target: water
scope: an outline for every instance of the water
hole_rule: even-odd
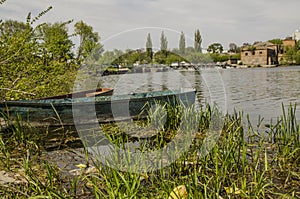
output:
[[[268,121],[271,119],[276,120],[278,116],[282,114],[282,103],[286,108],[291,104],[289,103],[296,104],[294,103],[300,104],[300,66],[295,67],[289,67],[267,68],[243,69],[226,70],[220,71],[224,82],[227,96],[228,111],[232,112],[235,107],[238,110],[242,110],[253,119],[258,118],[259,115],[263,117]],[[300,119],[300,111],[298,110],[297,114]]]
[[[207,102],[211,104],[215,103],[220,107],[223,112],[233,113],[234,109],[238,111],[243,111],[244,115],[248,113],[252,121],[258,121],[259,116],[263,117],[265,122],[275,121],[282,113],[282,104],[287,108],[290,103],[295,104],[300,104],[300,66],[292,66],[290,67],[264,68],[234,69],[202,69],[198,71],[177,71],[153,73],[125,74],[127,75],[101,77],[101,86],[115,87],[115,94],[119,94],[135,92],[169,89],[175,89],[183,87],[193,87],[197,89],[197,96],[199,103],[203,103]],[[297,113],[298,118],[300,118],[300,108],[298,108]]]

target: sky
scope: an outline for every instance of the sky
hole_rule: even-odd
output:
[[[256,41],[266,41],[270,39],[279,38],[283,39],[288,36],[291,36],[296,29],[300,29],[300,14],[299,10],[300,4],[300,0],[253,0],[249,1],[241,0],[211,0],[207,1],[197,0],[108,0],[26,0],[7,0],[4,4],[0,5],[0,20],[12,19],[22,21],[26,21],[26,16],[30,11],[33,17],[50,6],[54,7],[51,11],[41,18],[40,22],[47,22],[52,23],[66,21],[72,19],[76,22],[82,20],[93,27],[94,31],[98,32],[104,45],[105,50],[120,49],[131,49],[144,48],[146,42],[147,34],[150,33],[154,49],[160,47],[160,35],[163,30],[168,40],[168,48],[178,48],[180,33],[183,32],[186,38],[186,46],[193,46],[193,39],[195,30],[199,28],[203,40],[202,45],[204,49],[211,44],[217,42],[222,44],[226,50],[231,42],[239,46],[245,43],[252,43]],[[68,31],[72,32],[72,26],[70,26]]]

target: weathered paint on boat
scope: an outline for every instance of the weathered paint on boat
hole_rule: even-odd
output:
[[[57,99],[74,98],[90,97],[95,96],[103,96],[112,95],[113,93],[113,89],[111,88],[98,88],[94,90],[88,90],[79,92],[71,93],[60,95],[48,97],[43,98],[39,98],[39,100],[42,99]]]
[[[135,93],[127,95],[115,95],[90,97],[68,98],[53,98],[34,100],[25,100],[0,102],[0,112],[6,113],[11,117],[16,117],[16,115],[20,115],[24,121],[31,123],[34,126],[46,126],[69,125],[74,125],[73,113],[80,116],[80,120],[75,121],[84,124],[89,123],[91,118],[93,118],[93,113],[96,113],[96,117],[100,123],[110,122],[137,118],[147,104],[151,105],[157,102],[167,102],[174,104],[179,102],[185,105],[190,105],[194,103],[195,99],[195,89],[181,89],[179,90],[158,91],[142,93]]]

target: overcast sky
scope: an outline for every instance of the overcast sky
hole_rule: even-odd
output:
[[[203,40],[203,47],[206,48],[210,43],[219,42],[228,50],[229,43],[235,43],[241,45],[246,42],[251,43],[255,41],[264,41],[275,38],[284,38],[287,36],[291,36],[296,29],[300,29],[300,0],[294,0],[210,0],[206,1],[198,0],[92,0],[26,0],[7,0],[0,8],[1,18],[25,21],[27,15],[30,11],[34,17],[49,6],[53,6],[52,10],[42,18],[41,22],[49,22],[66,21],[72,19],[76,21],[82,20],[93,27],[99,34],[105,49],[109,50],[115,48],[122,49],[129,48],[133,49],[145,47],[147,33],[150,33],[154,48],[159,48],[159,40],[161,31],[164,31],[169,43],[168,47],[171,48],[177,47],[181,30],[185,33],[186,37],[187,46],[193,46],[193,34],[196,29],[200,30]]]

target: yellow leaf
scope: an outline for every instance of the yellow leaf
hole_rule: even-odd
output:
[[[231,187],[224,187],[225,190],[227,194],[232,194],[233,192],[233,188]]]
[[[241,193],[240,189],[239,189],[235,187],[236,188],[228,187],[224,187],[225,190],[227,194],[233,194],[233,193],[237,195],[240,195]]]
[[[145,174],[141,174],[140,176],[140,180],[147,180],[149,177],[147,173]]]
[[[234,194],[239,195],[241,194],[241,190],[237,188],[235,188],[235,190]]]
[[[173,190],[170,194],[170,195],[168,199],[187,199],[188,194],[185,185],[182,185],[178,186],[175,188]]]
[[[79,168],[82,169],[83,169],[87,167],[85,164],[79,164],[75,166]]]

